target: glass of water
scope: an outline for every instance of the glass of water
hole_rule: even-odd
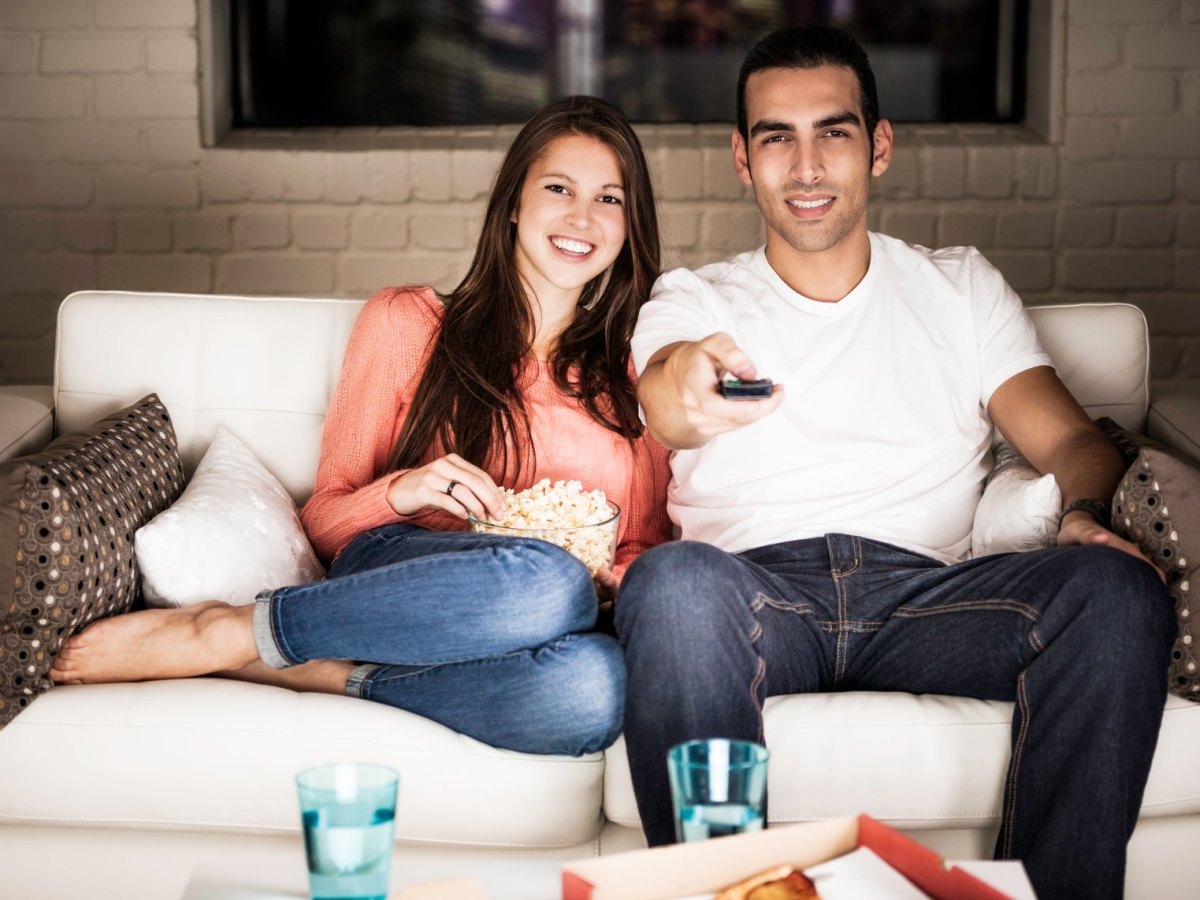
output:
[[[705,739],[680,743],[668,751],[668,768],[675,818],[677,839],[683,842],[704,840],[709,838],[763,830],[767,779],[768,750],[755,742],[724,739]]]
[[[312,896],[316,900],[385,900],[388,890],[389,865],[393,846],[393,830],[398,779],[397,771],[384,766],[338,762],[301,771],[296,777]]]

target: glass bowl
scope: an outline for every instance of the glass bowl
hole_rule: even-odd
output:
[[[612,501],[606,501],[612,515],[604,521],[587,525],[568,527],[519,527],[502,525],[481,520],[472,515],[468,516],[472,531],[543,540],[563,548],[585,564],[593,576],[600,567],[611,568],[614,562],[620,518],[620,507]]]

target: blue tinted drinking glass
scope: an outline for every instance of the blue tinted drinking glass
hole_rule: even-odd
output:
[[[764,804],[767,782],[768,750],[757,743],[724,739],[706,739],[682,743],[671,748],[667,759],[675,819],[677,840],[686,842],[761,830],[764,824]]]
[[[398,778],[396,771],[383,766],[341,763],[307,769],[296,776],[312,895],[315,900],[385,900],[387,894]]]

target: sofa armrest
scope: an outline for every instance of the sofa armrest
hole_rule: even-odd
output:
[[[0,462],[11,458],[38,451],[48,443],[53,433],[53,391],[50,385],[0,385]]]
[[[1163,380],[1152,383],[1147,423],[1147,436],[1187,455],[1194,460],[1200,461],[1200,380],[1180,381],[1169,381]]]

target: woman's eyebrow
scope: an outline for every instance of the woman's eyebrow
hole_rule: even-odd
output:
[[[573,185],[577,184],[576,180],[565,173],[547,172],[538,176],[538,180],[549,178],[557,179],[569,182]],[[623,185],[616,183],[610,183],[602,186],[602,189],[607,190],[614,189],[624,191]]]

